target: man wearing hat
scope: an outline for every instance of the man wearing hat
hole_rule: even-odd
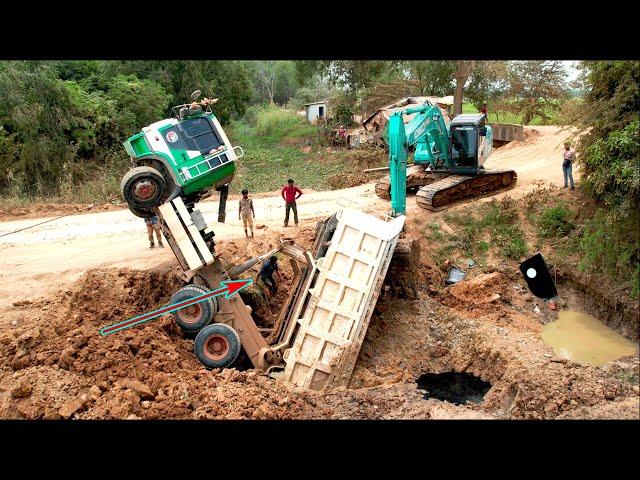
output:
[[[245,236],[248,238],[247,226],[249,226],[251,233],[251,237],[254,238],[253,225],[253,218],[255,218],[255,213],[253,205],[252,200],[248,195],[248,189],[242,189],[242,197],[239,201],[239,219],[242,219],[244,228]]]

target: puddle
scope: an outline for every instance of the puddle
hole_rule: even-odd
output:
[[[608,327],[594,317],[584,313],[572,311],[561,311],[558,320],[543,326],[541,336],[544,342],[553,348],[557,355],[572,361],[599,366],[622,357],[635,354],[638,350],[638,346],[614,330]]]
[[[429,373],[421,375],[417,380],[418,388],[427,391],[423,398],[427,399],[434,398],[450,402],[456,404],[463,404],[469,401],[475,403],[481,403],[485,395],[491,387],[491,384],[469,373],[457,372],[446,372],[441,374]]]

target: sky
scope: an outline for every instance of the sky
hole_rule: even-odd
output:
[[[576,67],[578,63],[578,61],[563,61],[564,66],[568,76],[566,81],[570,82],[574,80],[578,77],[579,73],[579,72]]]

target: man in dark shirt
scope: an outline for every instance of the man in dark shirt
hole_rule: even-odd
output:
[[[298,218],[296,201],[303,193],[298,187],[294,185],[294,180],[290,179],[287,181],[288,185],[283,187],[281,193],[282,198],[285,200],[285,214],[284,227],[288,226],[289,217],[289,213],[292,208],[294,215],[294,221],[296,226],[298,226]]]
[[[276,256],[272,256],[264,262],[255,280],[256,284],[258,281],[258,279],[262,280],[263,284],[269,288],[264,292],[269,297],[274,296],[277,290],[277,286],[276,282],[274,278],[274,274],[276,275],[279,281],[281,281],[277,260],[278,260]]]

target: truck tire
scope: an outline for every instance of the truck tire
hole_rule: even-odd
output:
[[[166,184],[165,180],[160,172],[152,167],[144,166],[132,168],[124,177],[121,182],[121,190],[124,200],[130,205],[136,208],[141,209],[148,210],[161,204],[165,196]]]
[[[140,209],[135,207],[130,204],[126,204],[131,212],[136,216],[142,218],[150,218],[154,216],[156,215],[153,211],[149,210]]]
[[[210,323],[217,313],[217,302],[213,296],[194,305],[173,312],[174,319],[180,328],[186,333],[197,333]],[[171,298],[170,303],[173,304],[188,300],[208,292],[206,288],[195,285],[186,285],[176,292]]]
[[[234,363],[241,351],[241,344],[240,339],[236,331],[231,327],[225,324],[219,323],[215,323],[204,328],[197,334],[194,344],[194,350],[197,357],[202,364],[209,368],[225,368],[230,366]]]

